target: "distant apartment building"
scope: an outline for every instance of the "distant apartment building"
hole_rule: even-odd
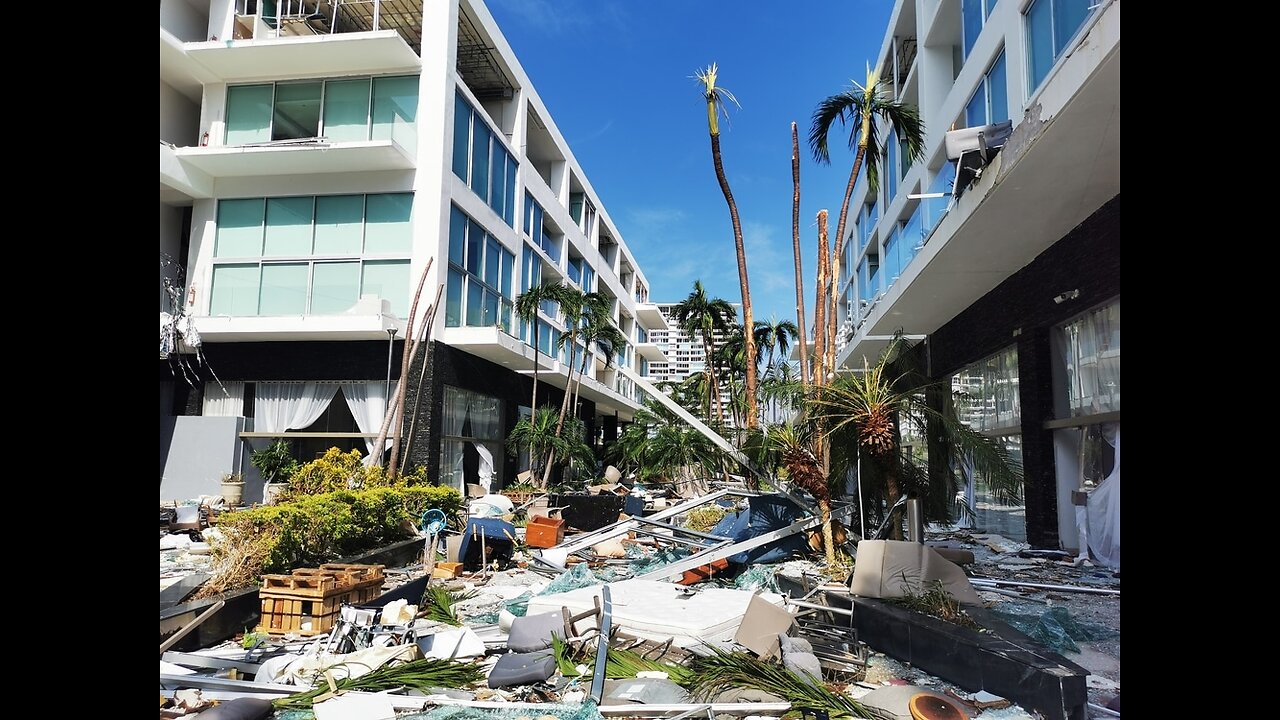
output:
[[[650,381],[654,383],[664,382],[681,383],[693,376],[706,371],[706,360],[703,339],[697,334],[689,335],[671,318],[677,303],[656,303],[657,310],[665,320],[668,329],[649,331],[649,339],[665,354],[666,362],[647,362],[647,369]],[[722,385],[720,393],[721,422],[728,426],[734,425],[729,403],[731,396],[727,385]],[[721,347],[728,337],[723,332],[715,332],[712,337],[716,348]],[[736,311],[739,305],[731,304]],[[717,371],[722,379],[724,374]]]
[[[562,281],[611,299],[611,319],[628,341],[622,348],[579,347],[589,355],[577,410],[595,443],[608,444],[639,407],[637,390],[616,368],[639,370],[647,358],[663,358],[646,333],[666,328],[638,263],[482,0],[370,0],[352,1],[161,0],[160,9],[161,499],[216,492],[221,473],[245,472],[247,500],[256,498],[249,452],[283,437],[305,462],[331,446],[380,455],[375,441],[401,376],[401,352],[407,337],[428,339],[410,371],[408,403],[390,433],[402,437],[412,465],[424,465],[433,481],[460,488],[491,469],[496,485],[513,481],[528,459],[508,454],[503,441],[530,402],[535,361],[540,371],[539,403],[559,403],[566,385],[568,349],[551,350],[566,327],[556,306],[545,306],[535,322],[522,322],[512,311],[517,295],[543,281]],[[165,329],[184,332],[166,352]],[[412,328],[406,322],[415,301],[419,312]]]

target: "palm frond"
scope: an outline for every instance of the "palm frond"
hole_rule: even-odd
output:
[[[713,647],[712,655],[695,659],[690,667],[692,678],[687,686],[691,694],[704,701],[709,701],[726,689],[747,688],[764,691],[783,698],[799,709],[824,711],[832,717],[874,718],[864,706],[849,697],[830,690],[820,679],[800,675],[783,666],[763,661],[745,653],[736,652],[732,653]]]
[[[814,159],[821,164],[830,164],[829,135],[832,127],[837,120],[846,125],[860,125],[865,94],[856,90],[847,90],[823,99],[815,110],[811,120],[811,125],[808,136],[808,142]]]

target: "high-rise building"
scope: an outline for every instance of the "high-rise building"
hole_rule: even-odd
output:
[[[666,358],[666,362],[649,362],[647,368],[651,383],[665,382],[680,383],[695,375],[706,372],[706,359],[702,336],[685,332],[672,317],[675,308],[678,303],[657,303],[656,307],[666,322],[667,329],[650,331],[649,340],[662,350]],[[734,425],[730,404],[731,394],[727,385],[722,385],[720,392],[720,422],[728,427]],[[713,341],[716,347],[722,347],[727,338],[725,332],[713,332]],[[730,303],[736,311],[739,307],[738,303]],[[725,374],[718,369],[722,382]],[[712,412],[717,412],[713,405]]]
[[[579,344],[588,357],[576,408],[595,443],[609,443],[638,407],[636,390],[615,368],[640,369],[645,357],[661,357],[645,334],[666,324],[651,304],[644,273],[482,0],[301,0],[162,0],[160,7],[161,498],[215,493],[221,473],[246,472],[246,498],[255,500],[254,473],[246,460],[251,450],[285,437],[303,461],[332,446],[373,453],[389,399],[401,380],[409,380],[405,411],[390,433],[401,434],[412,466],[425,465],[432,480],[459,487],[491,469],[496,484],[512,481],[528,458],[508,455],[503,441],[531,401],[535,361],[540,372],[539,405],[560,403],[566,383],[570,347],[554,348],[565,328],[559,308],[548,304],[531,323],[512,310],[518,294],[545,281],[561,281],[612,300],[611,320],[628,340],[622,348]],[[401,353],[406,338],[425,339],[406,379],[401,377]],[[166,348],[165,319],[177,344]]]

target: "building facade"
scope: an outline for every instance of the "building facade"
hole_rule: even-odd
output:
[[[561,401],[568,373],[569,348],[553,349],[565,327],[557,307],[545,306],[535,322],[523,322],[512,310],[518,294],[542,282],[561,281],[612,299],[612,321],[629,342],[620,348],[579,347],[575,358],[587,357],[577,407],[596,443],[608,443],[639,406],[636,391],[615,368],[641,370],[649,330],[665,328],[638,264],[482,0],[375,0],[337,3],[240,0],[164,0],[160,7],[161,95],[161,498],[215,492],[221,472],[254,473],[244,460],[252,449],[285,436],[304,462],[330,446],[370,453],[401,375],[401,355],[407,338],[421,343],[407,376],[407,404],[390,431],[401,435],[411,465],[425,465],[432,480],[459,487],[490,471],[496,484],[511,482],[528,459],[506,453],[504,438],[530,405],[535,362],[539,370],[539,405]],[[165,317],[182,330],[181,339],[165,357]]]
[[[1000,441],[1024,467],[1025,505],[1004,507],[985,498],[981,478],[975,478],[966,494],[978,510],[976,525],[1044,547],[1080,549],[1076,503],[1110,476],[1115,478],[1115,506],[1097,507],[1103,494],[1092,493],[1085,511],[1097,532],[1098,517],[1113,518],[1118,563],[1120,232],[1120,3],[1113,0],[899,0],[894,9],[877,61],[898,100],[918,106],[927,132],[923,158],[911,163],[898,139],[885,127],[880,189],[870,194],[864,181],[854,193],[839,296],[839,364],[859,368],[864,357],[874,359],[896,332],[923,339],[931,377],[950,389],[964,421]]]

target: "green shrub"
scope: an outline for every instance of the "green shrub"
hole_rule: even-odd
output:
[[[225,569],[207,585],[205,596],[249,584],[265,573],[283,573],[298,567],[312,567],[344,557],[374,549],[411,536],[407,526],[418,526],[423,511],[433,508],[442,509],[448,518],[455,516],[463,506],[462,496],[455,490],[447,487],[419,485],[415,486],[376,487],[362,490],[345,490],[313,495],[299,495],[279,504],[226,513],[217,522],[226,539],[215,548]]]
[[[724,517],[726,513],[722,508],[713,505],[708,507],[697,508],[688,512],[686,517],[685,528],[705,533],[709,533]]]
[[[293,473],[290,486],[287,491],[288,496],[313,495],[345,490],[359,490],[383,487],[408,487],[423,486],[428,483],[426,469],[420,466],[412,472],[389,478],[385,470],[378,466],[366,466],[362,464],[363,455],[357,448],[345,453],[332,446],[322,457],[303,465]]]

